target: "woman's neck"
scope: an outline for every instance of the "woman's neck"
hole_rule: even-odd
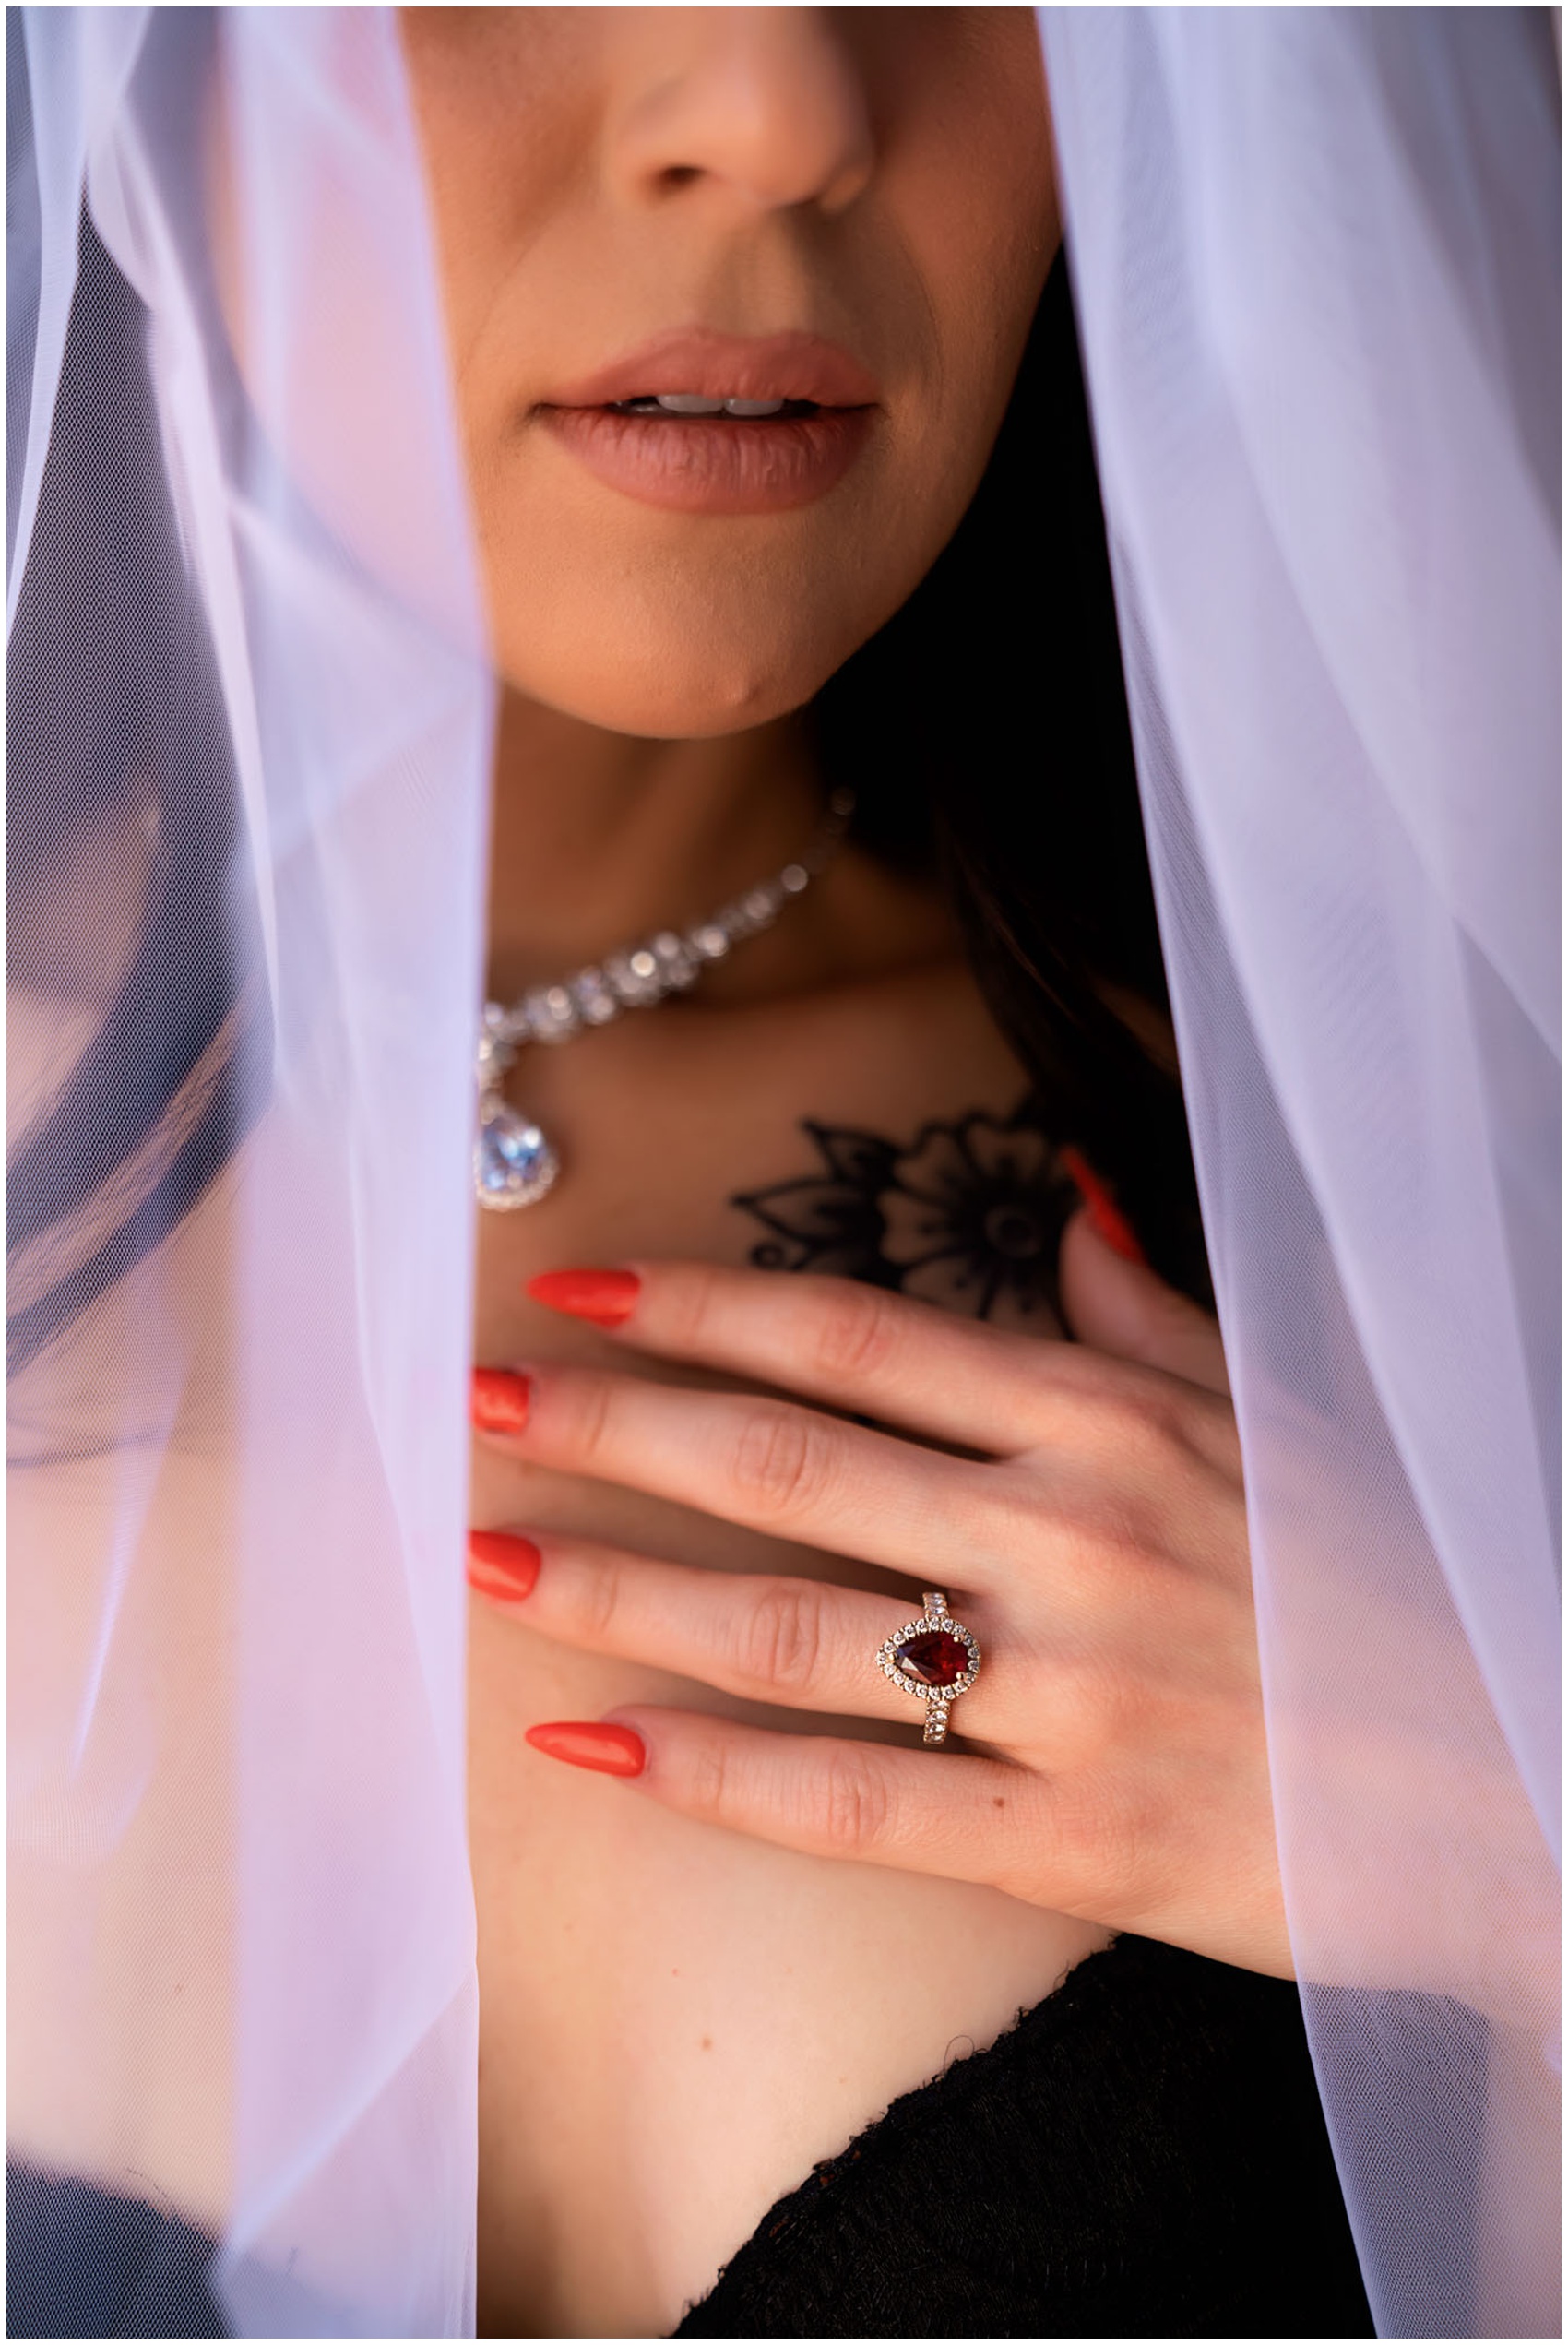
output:
[[[508,1001],[528,986],[563,975],[662,928],[688,925],[802,853],[822,815],[823,794],[803,725],[792,717],[737,734],[671,742],[617,734],[548,709],[505,690],[498,726],[491,866],[488,988]],[[846,974],[862,975],[951,949],[952,933],[940,900],[928,887],[897,880],[851,851],[770,931],[705,979],[704,996],[715,1001],[807,988]]]

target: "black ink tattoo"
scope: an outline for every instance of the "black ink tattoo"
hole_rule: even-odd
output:
[[[756,1268],[842,1275],[985,1318],[1051,1332],[1058,1332],[1057,1265],[1062,1228],[1081,1200],[1041,1124],[1032,1097],[1006,1119],[976,1111],[953,1123],[928,1123],[904,1146],[861,1131],[802,1122],[821,1162],[818,1172],[731,1199],[770,1233],[751,1251]]]

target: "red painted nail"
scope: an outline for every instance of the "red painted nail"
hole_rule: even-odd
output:
[[[470,1530],[468,1536],[468,1580],[476,1590],[491,1598],[516,1601],[527,1597],[535,1586],[541,1561],[540,1551],[532,1541],[523,1536],[496,1531]]]
[[[472,1372],[470,1411],[472,1423],[481,1430],[502,1434],[518,1434],[527,1426],[529,1408],[529,1377],[514,1372],[481,1368]]]
[[[1109,1189],[1076,1149],[1069,1147],[1060,1150],[1060,1161],[1085,1199],[1090,1224],[1101,1240],[1123,1259],[1146,1267],[1147,1258],[1133,1228],[1118,1208]]]
[[[530,1746],[547,1756],[577,1767],[625,1778],[639,1776],[646,1766],[646,1747],[641,1737],[631,1729],[612,1723],[570,1721],[538,1724],[527,1730],[525,1738]]]
[[[567,1268],[542,1273],[527,1281],[525,1291],[532,1299],[552,1310],[578,1317],[607,1328],[623,1325],[636,1307],[641,1282],[635,1273],[623,1269]]]

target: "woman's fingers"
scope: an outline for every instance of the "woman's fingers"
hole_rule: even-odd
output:
[[[849,1280],[732,1269],[695,1263],[649,1262],[619,1271],[554,1271],[530,1280],[528,1292],[549,1307],[588,1319],[642,1349],[776,1386],[946,1442],[992,1453],[1023,1449],[1039,1434],[1039,1395],[1061,1347],[996,1330],[984,1324]]]
[[[681,1263],[642,1263],[630,1269],[552,1271],[529,1282],[534,1299],[589,1321],[640,1349],[765,1382],[997,1459],[1042,1451],[1099,1457],[1117,1446],[1118,1411],[1170,1393],[1169,1376],[1220,1395],[1226,1390],[1223,1354],[1215,1323],[1144,1267],[1117,1258],[1079,1216],[1063,1242],[1063,1278],[1080,1344],[1020,1336],[853,1281]],[[1183,1397],[1197,1446],[1229,1456],[1229,1411],[1191,1390]]]
[[[762,1397],[693,1392],[646,1379],[553,1364],[527,1375],[481,1370],[475,1376],[475,1422],[530,1463],[632,1487],[754,1530],[873,1563],[927,1585],[987,1586],[1001,1566],[991,1538],[1012,1544],[1016,1536],[999,1488],[993,1503],[986,1477],[1004,1474],[1005,1467],[962,1464],[935,1452],[800,1406]]]
[[[529,1627],[576,1648],[654,1665],[749,1700],[840,1715],[888,1719],[920,1731],[924,1714],[919,1696],[890,1682],[876,1663],[881,1644],[921,1611],[918,1602],[785,1577],[727,1574],[657,1561],[595,1542],[547,1533],[524,1541],[505,1533],[470,1533],[469,1581],[490,1599],[513,1607]],[[955,1718],[966,1730],[993,1740],[1007,1689],[982,1671]],[[515,1566],[506,1550],[521,1551],[522,1570]]]
[[[1001,1761],[955,1751],[897,1750],[883,1744],[770,1732],[712,1715],[628,1705],[606,1721],[643,1745],[638,1788],[683,1814],[815,1856],[838,1858],[994,1886],[1072,1911],[1082,1882],[1067,1837],[1061,1833],[1050,1787],[1044,1779]],[[530,1741],[552,1755],[549,1728],[530,1730]],[[1028,1855],[1028,1880],[1014,1875],[1020,1850]]]
[[[1229,1394],[1228,1374],[1218,1323],[1190,1300],[1169,1286],[1146,1265],[1124,1258],[1095,1230],[1088,1211],[1079,1211],[1069,1223],[1063,1238],[1059,1287],[1067,1325],[1081,1342],[1104,1354],[1158,1369],[1218,1394]]]

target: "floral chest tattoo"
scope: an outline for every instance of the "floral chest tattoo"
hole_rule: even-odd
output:
[[[1062,1229],[1081,1200],[1029,1099],[1008,1118],[975,1110],[954,1122],[929,1122],[904,1144],[857,1129],[803,1120],[800,1127],[816,1151],[818,1170],[731,1199],[768,1233],[750,1250],[756,1268],[847,1276],[982,1318],[1049,1334],[1062,1332],[1057,1299],[1057,1265]]]

